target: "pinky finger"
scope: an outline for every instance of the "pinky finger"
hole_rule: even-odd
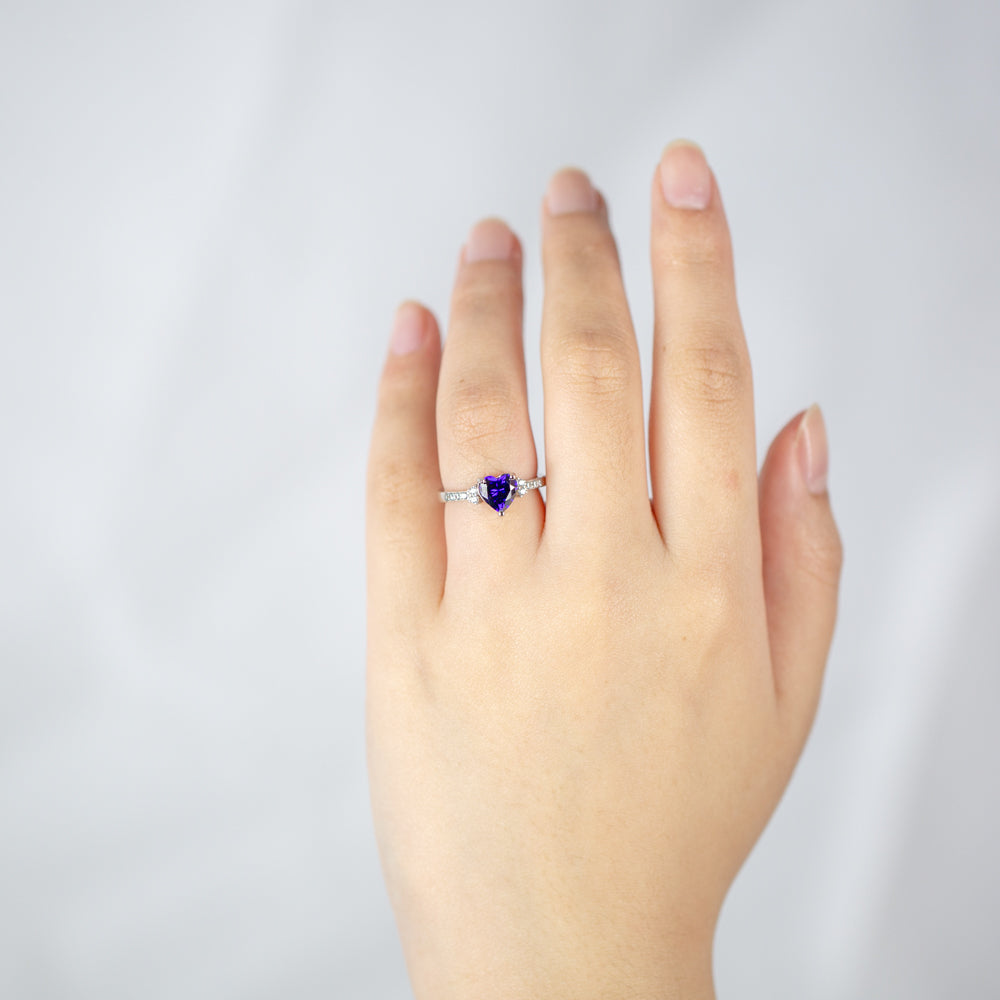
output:
[[[370,620],[402,623],[424,614],[439,601],[443,586],[446,559],[435,424],[435,404],[441,352],[439,327],[432,313],[416,302],[404,302],[396,311],[389,354],[382,373],[370,448],[367,481],[366,543],[368,568],[368,603]]]

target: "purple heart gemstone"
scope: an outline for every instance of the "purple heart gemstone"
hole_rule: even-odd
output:
[[[510,474],[503,474],[499,476],[485,476],[479,487],[479,492],[482,499],[502,516],[504,512],[509,506],[516,492],[518,484],[516,478]]]

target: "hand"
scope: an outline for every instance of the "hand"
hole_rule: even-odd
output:
[[[368,536],[369,571],[368,754],[374,820],[385,875],[416,998],[654,1000],[711,997],[711,941],[724,895],[782,795],[811,726],[835,619],[841,549],[826,490],[827,446],[822,417],[815,406],[792,420],[775,439],[758,482],[750,363],[736,303],[729,233],[717,184],[698,147],[678,142],[665,151],[650,190],[655,316],[649,455],[653,497],[649,499],[639,357],[605,204],[581,171],[561,170],[550,183],[542,213],[545,294],[541,342],[548,486],[514,499],[502,518],[484,504],[440,503],[439,489],[464,490],[487,474],[536,475],[536,455],[528,416],[521,332],[521,249],[516,237],[497,219],[475,226],[458,265],[445,350],[432,314],[414,302],[400,307],[380,389],[369,467]]]

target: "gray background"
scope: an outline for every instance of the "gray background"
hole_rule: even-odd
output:
[[[830,424],[832,494],[847,548],[841,621],[816,730],[784,801],[733,889],[716,940],[720,998],[1000,997],[994,950],[1000,918],[997,769],[1000,360],[996,297],[1000,243],[1000,18],[995,5],[945,2],[433,3],[7,3],[0,7],[0,994],[5,998],[403,998],[410,995],[371,833],[363,749],[363,469],[377,377],[396,301],[419,296],[444,317],[457,250],[476,217],[502,213],[525,241],[531,404],[540,430],[538,207],[549,173],[567,162],[587,167],[610,202],[645,362],[649,360],[648,185],[662,145],[679,134],[702,142],[717,172],[733,227],[742,307],[754,362],[761,447],[791,414],[818,398]]]

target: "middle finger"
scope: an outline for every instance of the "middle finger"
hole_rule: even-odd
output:
[[[652,524],[645,460],[644,418],[639,353],[623,285],[616,245],[610,228],[605,203],[583,172],[570,168],[557,173],[550,181],[543,210],[543,254],[545,285],[541,346],[544,396],[547,492],[546,534],[565,532],[578,539],[589,525],[608,539],[618,538],[611,526]]]

